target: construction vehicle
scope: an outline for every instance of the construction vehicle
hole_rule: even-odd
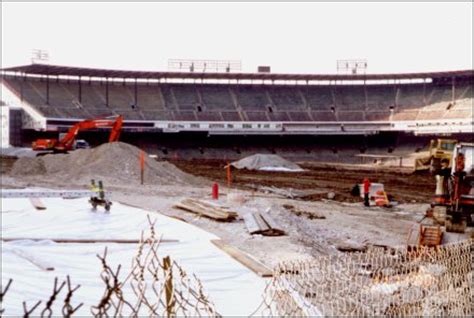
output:
[[[90,147],[89,143],[87,141],[80,139],[81,140],[76,140],[75,142],[74,149],[89,149]]]
[[[454,148],[452,154],[453,163],[448,176],[437,175],[437,184],[436,191],[432,205],[435,218],[444,220],[444,224],[447,232],[458,232],[463,233],[467,226],[474,226],[474,143],[458,143]]]
[[[41,150],[56,152],[61,152],[63,153],[73,149],[75,144],[75,139],[79,131],[83,130],[106,127],[111,127],[112,129],[109,138],[109,142],[118,141],[123,123],[123,118],[120,114],[113,119],[109,117],[87,120],[77,123],[69,129],[67,133],[61,139],[38,139],[32,143],[32,149],[38,151],[43,151]]]
[[[109,213],[111,208],[112,202],[106,197],[102,181],[100,180],[99,179],[97,186],[94,179],[91,180],[91,186],[90,184],[92,194],[89,200],[89,202],[92,206],[93,211],[96,211],[98,206],[103,206],[107,214],[108,213]]]
[[[449,162],[449,168],[452,164],[452,158],[453,150],[458,142],[457,140],[449,139],[437,139],[435,140],[431,140],[429,149],[428,153],[420,157],[415,160],[415,171],[430,170],[435,175],[441,168],[441,161],[446,158]]]

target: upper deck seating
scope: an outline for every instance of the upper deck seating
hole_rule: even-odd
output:
[[[224,111],[226,112],[221,112],[221,115],[224,121],[242,121],[241,117],[237,111]]]
[[[287,112],[290,118],[290,121],[311,121],[311,118],[308,112],[303,112],[305,111],[297,112],[293,111],[291,112]]]
[[[473,84],[464,80],[457,83],[453,92],[452,84],[443,82],[399,84],[335,85],[301,85],[283,86],[235,84],[185,84],[110,82],[84,80],[79,84],[77,80],[62,79],[26,78],[14,76],[3,76],[2,81],[22,100],[30,105],[46,117],[83,119],[122,114],[126,120],[179,121],[232,121],[327,122],[400,121],[459,119],[472,118],[473,98]]]
[[[327,110],[331,110],[331,107],[334,107],[334,100],[332,90],[332,88],[328,86],[308,86],[300,88],[302,92],[306,100],[309,107],[315,110],[321,110],[319,111]]]
[[[384,111],[389,110],[389,107],[397,105],[395,99],[396,95],[396,91],[394,85],[379,85],[375,86],[371,85],[366,88],[367,92],[367,109],[371,110]]]
[[[213,86],[203,86],[199,87],[199,91],[201,95],[203,103],[208,110],[221,110],[223,111],[231,109],[235,109],[235,106],[230,95],[229,90],[226,86],[218,85]]]
[[[166,109],[175,109],[177,108],[175,99],[172,91],[170,86],[168,85],[160,85],[160,90],[162,94],[164,101],[164,105]]]
[[[268,90],[271,99],[276,109],[281,110],[304,110],[304,102],[299,93],[298,89],[293,87],[269,87]]]
[[[290,117],[289,117],[287,112],[270,112],[272,113],[268,113],[268,118],[272,121],[291,121]]]
[[[397,89],[397,95],[396,104],[397,108],[404,109],[414,109],[419,108],[425,105],[425,89],[422,84],[400,84]]]
[[[364,121],[365,119],[364,112],[362,111],[337,111],[337,117],[339,121],[358,121],[356,122]]]
[[[257,86],[243,86],[241,87],[236,87],[234,91],[235,91],[238,102],[241,107],[246,110],[261,111],[266,111],[266,109],[270,103],[267,97],[266,93],[261,87]]]
[[[336,109],[341,110],[364,110],[366,106],[366,99],[365,90],[364,86],[336,86],[334,90],[335,101]]]
[[[251,111],[247,111],[246,113],[245,111],[246,117],[247,117],[249,121],[270,121],[266,112],[259,112]]]
[[[142,110],[164,110],[164,103],[161,96],[160,87],[156,85],[142,85],[138,87],[138,107]]]
[[[433,86],[432,89],[430,96],[427,99],[427,104],[442,103],[448,103],[452,101],[452,88],[453,87],[444,85],[442,86]]]
[[[196,87],[192,85],[171,85],[171,91],[177,103],[178,109],[183,110],[194,110],[197,106],[201,105],[197,92]]]

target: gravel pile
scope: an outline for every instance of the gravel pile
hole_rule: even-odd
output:
[[[43,175],[53,179],[56,178],[66,180],[87,182],[91,179],[105,178],[111,181],[111,179],[129,184],[140,183],[140,149],[132,145],[120,142],[108,143],[92,149],[79,149],[67,154],[52,154],[34,158],[21,158],[15,162],[11,174],[15,176],[38,175]],[[168,162],[160,162],[146,156],[145,161],[145,168],[144,179],[146,184],[193,184],[197,183],[196,177],[187,174]]]

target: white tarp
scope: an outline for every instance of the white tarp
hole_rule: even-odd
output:
[[[232,162],[230,165],[238,169],[258,170],[267,171],[293,172],[300,172],[304,170],[296,164],[277,155],[267,154],[254,154],[254,155],[246,157],[238,161]]]
[[[91,210],[86,198],[72,199],[49,198],[41,200],[47,206],[46,210],[35,210],[28,199],[2,199],[2,237],[52,238],[115,239],[139,239],[142,231],[148,229],[147,214],[156,220],[155,230],[165,239],[178,239],[178,243],[162,243],[159,248],[159,253],[164,257],[168,255],[187,271],[189,275],[195,274],[203,283],[204,290],[215,305],[218,312],[226,316],[246,316],[252,313],[262,301],[265,280],[258,276],[213,245],[210,240],[217,237],[194,226],[162,215],[127,206],[114,202],[111,213],[95,212]],[[85,303],[75,315],[79,316],[90,315],[90,305],[96,305],[104,290],[104,286],[99,276],[101,269],[97,255],[103,253],[105,246],[108,246],[108,260],[113,267],[122,263],[124,273],[130,269],[131,261],[136,251],[136,244],[61,244],[50,241],[37,241],[25,240],[2,243],[2,286],[12,277],[13,282],[4,300],[5,315],[23,315],[22,302],[26,301],[30,306],[38,300],[46,301],[52,289],[54,278],[65,279],[66,275],[70,275],[73,284],[81,284],[73,300],[73,304]],[[15,250],[29,255],[54,268],[54,271],[43,271],[14,252]]]

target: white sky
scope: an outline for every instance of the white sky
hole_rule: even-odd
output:
[[[365,3],[361,4],[345,3],[326,4],[318,3],[220,3],[189,4],[185,3],[39,3],[2,3],[2,67],[30,64],[32,48],[44,49],[49,52],[51,64],[135,70],[166,70],[168,59],[173,58],[242,60],[243,72],[255,72],[257,65],[271,65],[272,72],[305,73],[336,73],[336,59],[364,58],[368,60],[368,73],[472,69],[472,3]]]

